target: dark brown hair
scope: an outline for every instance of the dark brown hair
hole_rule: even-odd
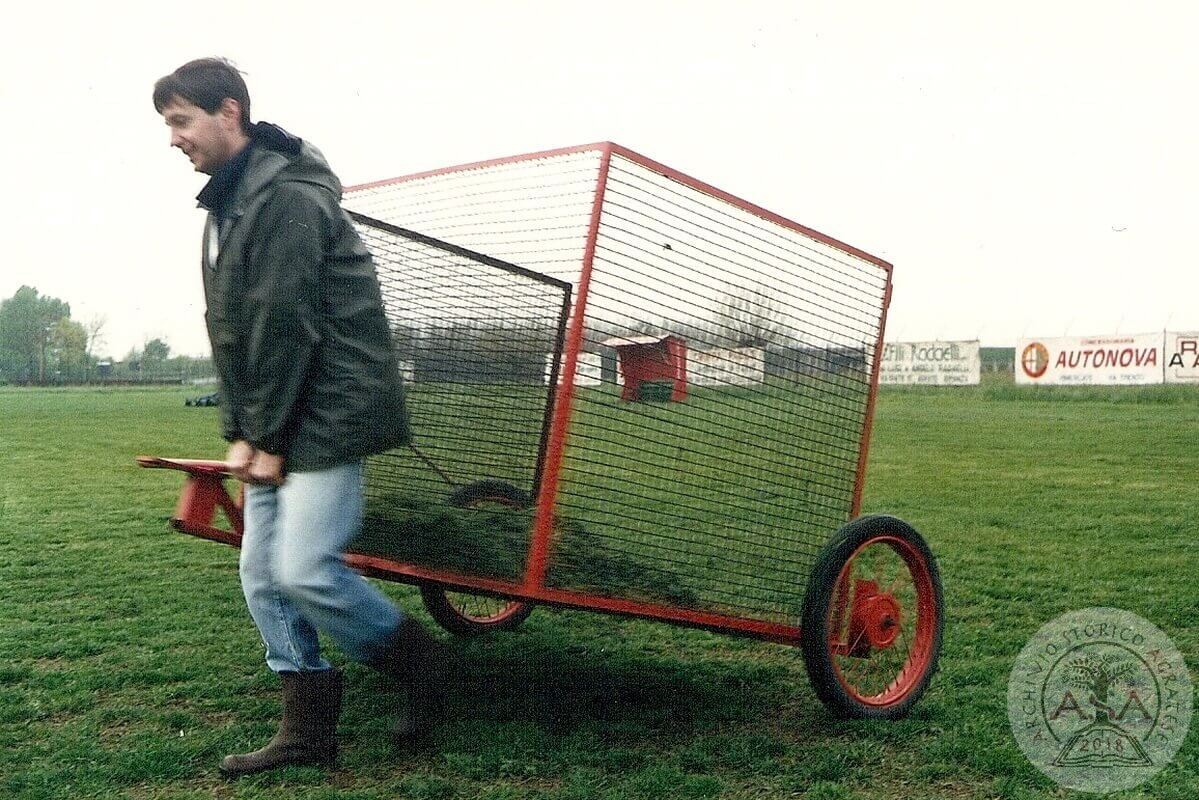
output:
[[[227,97],[238,101],[241,111],[241,127],[247,133],[251,130],[249,93],[241,73],[232,63],[223,58],[203,58],[190,61],[155,82],[153,94],[154,107],[159,113],[176,98],[190,102],[211,114],[215,113]]]

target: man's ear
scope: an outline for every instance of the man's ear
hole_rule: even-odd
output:
[[[236,100],[232,98],[224,98],[217,112],[221,119],[240,130],[241,126],[241,114],[240,103]]]

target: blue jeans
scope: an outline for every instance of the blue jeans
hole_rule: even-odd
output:
[[[362,461],[323,470],[288,474],[282,487],[246,485],[244,511],[245,528],[240,557],[240,579],[249,610],[266,646],[267,666],[275,672],[325,670],[331,666],[320,654],[317,630],[324,632],[351,658],[365,662],[377,655],[404,616],[381,591],[345,565],[340,555],[361,529],[364,503]]]

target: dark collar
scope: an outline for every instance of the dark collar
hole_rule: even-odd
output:
[[[277,125],[263,122],[253,124],[249,133],[250,141],[241,151],[216,171],[196,198],[201,207],[214,213],[219,217],[227,216],[229,201],[234,195],[245,171],[253,148],[258,146],[277,151],[289,156],[297,156],[301,151],[301,140]]]
[[[241,180],[255,143],[252,137],[248,144],[236,155],[219,168],[212,176],[196,198],[200,206],[220,217],[226,216],[227,207]]]

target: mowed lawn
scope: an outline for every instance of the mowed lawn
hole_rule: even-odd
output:
[[[259,744],[271,734],[278,711],[278,687],[261,662],[261,646],[240,598],[234,549],[170,532],[167,526],[181,483],[179,474],[137,469],[136,454],[220,457],[214,409],[184,408],[187,390],[0,390],[0,798],[620,798],[1029,798],[1069,796],[1027,763],[1009,733],[1005,692],[1014,657],[1039,626],[1065,610],[1116,605],[1146,617],[1171,636],[1195,675],[1199,660],[1199,479],[1199,390],[1187,387],[1047,392],[996,384],[972,389],[886,389],[880,394],[864,511],[897,513],[923,531],[940,559],[948,618],[940,674],[908,720],[892,723],[838,721],[827,714],[812,693],[797,649],[594,614],[540,609],[517,632],[452,645],[461,670],[449,699],[450,718],[425,752],[394,753],[387,742],[387,695],[382,680],[331,650],[332,658],[347,668],[347,704],[341,726],[343,753],[336,771],[296,768],[229,783],[215,771],[221,754]],[[1114,797],[1199,798],[1199,737],[1193,729],[1177,758],[1152,783]],[[426,619],[414,589],[385,584],[404,606]]]

